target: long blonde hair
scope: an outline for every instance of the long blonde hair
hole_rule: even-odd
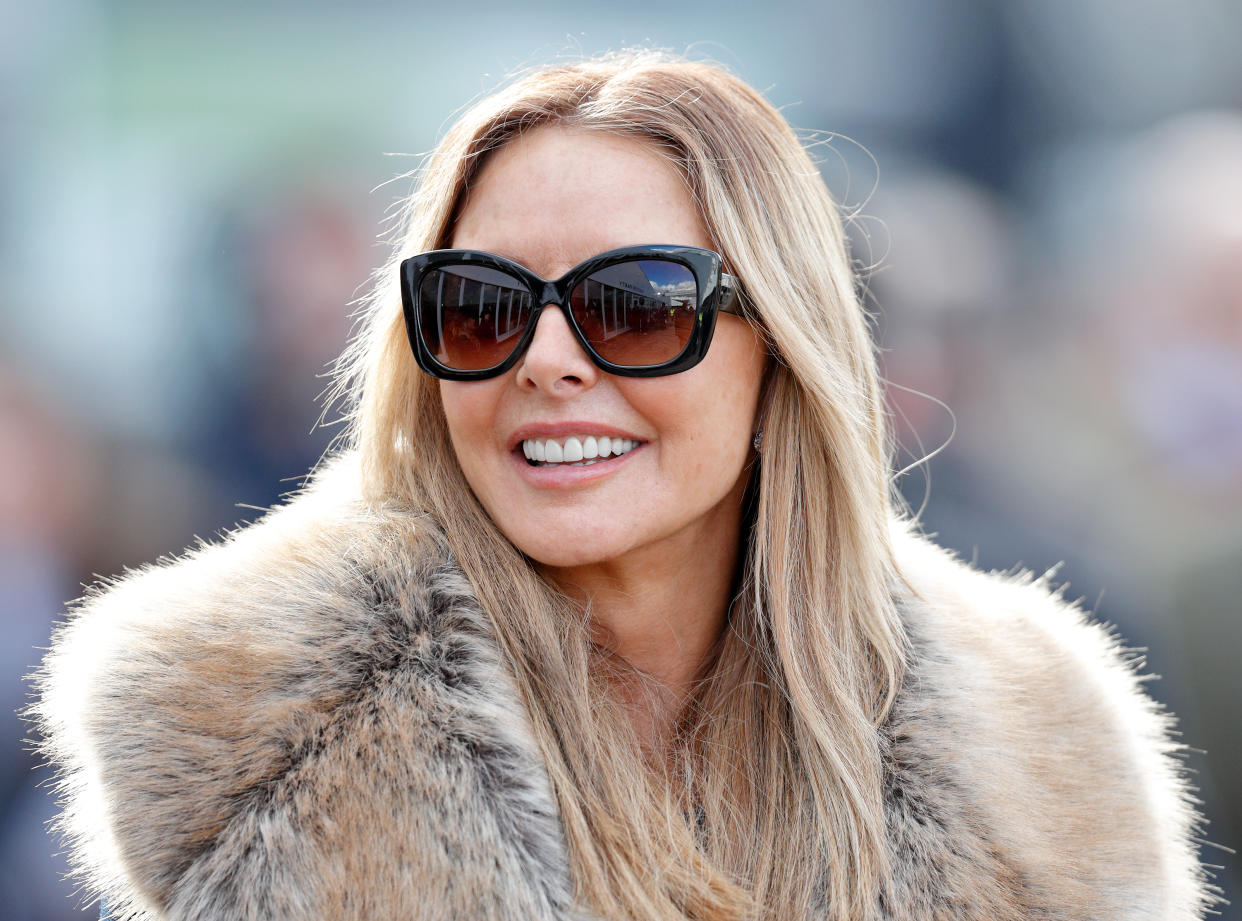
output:
[[[818,909],[840,919],[869,916],[886,869],[879,732],[904,671],[904,643],[891,600],[890,501],[885,418],[873,347],[855,287],[840,216],[813,163],[782,116],[751,87],[714,65],[641,50],[535,71],[468,109],[431,155],[406,209],[397,247],[364,308],[362,324],[338,368],[337,391],[349,409],[348,443],[360,451],[370,501],[408,503],[436,522],[476,590],[514,669],[559,805],[580,901],[607,917],[641,919],[792,918]],[[446,243],[459,202],[487,155],[524,131],[549,122],[614,133],[649,142],[680,169],[729,268],[741,279],[772,357],[761,408],[764,444],[752,481],[753,523],[743,532],[743,579],[718,655],[685,718],[670,768],[662,772],[643,757],[628,722],[607,697],[582,617],[497,530],[468,488],[450,445],[436,382],[418,372],[407,344],[396,281],[399,260]]]

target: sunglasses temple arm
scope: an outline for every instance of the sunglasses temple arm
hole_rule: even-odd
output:
[[[740,285],[734,277],[726,273],[721,273],[721,290],[718,311],[742,317],[746,315],[745,309],[746,301],[740,290]]]

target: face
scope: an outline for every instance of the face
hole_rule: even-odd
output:
[[[548,567],[571,567],[614,562],[641,552],[672,559],[719,546],[722,533],[736,535],[766,353],[754,331],[740,318],[720,314],[707,358],[688,372],[653,378],[617,377],[598,370],[576,342],[559,308],[544,306],[530,347],[515,367],[498,378],[473,382],[440,381],[441,397],[457,459],[476,496],[502,532],[524,553]],[[504,255],[550,280],[600,252],[636,244],[677,244],[712,249],[711,239],[677,170],[645,143],[619,136],[552,126],[532,130],[495,153],[473,185],[456,224],[450,246]],[[580,467],[567,463],[532,466],[523,449],[537,441],[566,446],[571,438],[632,448]]]

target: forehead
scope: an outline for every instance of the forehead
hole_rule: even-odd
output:
[[[458,216],[450,243],[452,247],[484,250],[510,257],[545,277],[554,277],[599,252],[624,246],[644,244],[676,244],[711,248],[711,241],[690,192],[678,168],[649,143],[617,134],[559,126],[543,126],[524,134],[491,155],[473,183]]]

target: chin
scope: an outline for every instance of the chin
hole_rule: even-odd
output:
[[[614,557],[617,554],[606,554],[593,552],[579,547],[548,547],[542,546],[526,549],[519,546],[523,553],[542,566],[553,568],[564,569],[590,565],[603,562]]]
[[[600,563],[621,556],[625,548],[611,541],[590,540],[585,542],[581,537],[563,540],[550,540],[548,533],[537,535],[506,535],[519,550],[540,565],[555,568],[569,568]]]

